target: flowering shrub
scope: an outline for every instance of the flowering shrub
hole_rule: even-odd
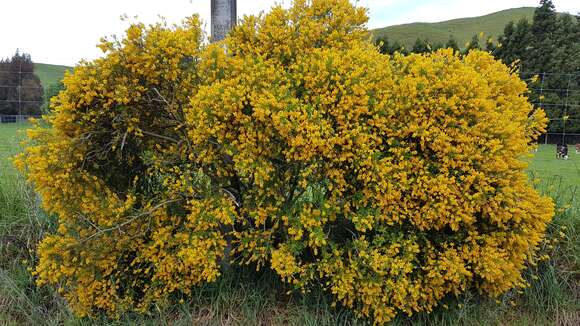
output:
[[[105,58],[81,64],[64,80],[65,88],[51,104],[56,114],[46,117],[50,127],[39,126],[29,132],[30,145],[16,162],[26,173],[42,197],[44,208],[58,216],[58,233],[47,236],[38,248],[39,261],[35,272],[39,284],[51,283],[57,286],[77,314],[83,316],[104,310],[113,316],[128,309],[143,311],[178,290],[186,293],[196,284],[215,280],[219,273],[218,261],[227,243],[218,226],[230,224],[233,219],[232,204],[225,198],[204,195],[202,190],[209,182],[206,176],[187,163],[187,129],[183,122],[184,110],[190,95],[195,94],[201,79],[199,68],[202,32],[197,18],[193,17],[179,27],[133,25],[121,43],[103,40],[100,46],[108,54]]]
[[[107,57],[81,65],[64,81],[66,88],[53,103],[55,114],[29,133],[29,146],[15,161],[41,194],[45,208],[58,216],[58,233],[45,238],[38,250],[40,259],[35,272],[39,284],[55,284],[80,317],[104,311],[113,316],[127,310],[145,311],[154,303],[165,303],[174,292],[188,293],[195,285],[217,279],[226,247],[231,244],[233,262],[273,269],[284,281],[305,292],[319,283],[346,307],[381,324],[398,314],[432,310],[443,297],[474,289],[493,297],[524,283],[520,274],[542,237],[554,210],[550,199],[542,197],[529,185],[521,158],[547,122],[542,111],[534,111],[526,99],[526,86],[511,70],[485,52],[473,51],[463,58],[447,49],[432,54],[388,57],[380,54],[368,41],[365,10],[351,6],[348,0],[297,0],[289,10],[276,7],[264,17],[246,17],[223,43],[202,46],[199,23],[195,17],[178,27],[133,25],[122,43],[102,41]]]

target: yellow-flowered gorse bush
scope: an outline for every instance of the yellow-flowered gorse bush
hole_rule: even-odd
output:
[[[344,0],[296,0],[290,9],[274,8],[268,15],[245,18],[223,42],[205,46],[196,16],[177,27],[133,25],[122,42],[102,40],[106,57],[79,66],[64,81],[66,88],[52,103],[55,113],[29,132],[28,148],[15,161],[43,197],[44,208],[58,216],[58,233],[47,236],[38,248],[39,262],[35,271],[39,284],[52,284],[59,288],[77,315],[84,316],[104,311],[113,317],[126,310],[147,311],[153,303],[164,304],[175,293],[188,293],[196,285],[217,279],[227,246],[232,246],[231,262],[272,269],[286,282],[303,292],[321,284],[339,303],[380,324],[400,313],[431,311],[443,298],[474,289],[493,297],[525,283],[519,274],[531,258],[554,211],[550,200],[539,195],[528,183],[521,158],[547,123],[543,111],[533,111],[526,97],[526,86],[513,71],[486,53],[474,51],[462,58],[448,49],[427,55],[385,57],[368,40],[365,11]]]

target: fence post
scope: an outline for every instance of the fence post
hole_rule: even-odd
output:
[[[237,0],[211,0],[211,42],[216,42],[224,39],[230,30],[235,26],[237,19]],[[231,268],[232,244],[231,246],[232,239],[226,235],[226,247],[224,251],[224,255],[220,263],[221,267],[223,271],[229,271]],[[226,232],[227,226],[222,225],[222,230]]]
[[[542,73],[540,90],[539,103],[539,107],[542,108],[543,93],[545,74],[545,72]],[[549,125],[546,131],[545,144],[546,146],[548,143],[549,129]]]
[[[211,34],[212,42],[223,40],[227,34],[236,23],[237,17],[237,5],[236,0],[211,0]]]
[[[19,71],[18,75],[19,81],[17,86],[18,98],[18,113],[21,117],[22,113],[22,107],[21,103],[22,101],[21,97],[22,83],[22,61],[20,58],[19,63]]]
[[[568,75],[568,81],[567,85],[565,103],[564,108],[564,112],[562,117],[563,121],[563,129],[562,140],[562,144],[566,144],[565,138],[566,136],[566,126],[568,118],[568,103],[570,88],[572,74]]]

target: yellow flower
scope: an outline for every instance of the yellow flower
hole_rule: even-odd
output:
[[[306,292],[314,286],[321,286],[340,304],[381,325],[398,315],[432,311],[446,297],[473,290],[495,297],[513,288],[527,286],[521,274],[527,263],[543,258],[535,252],[555,211],[552,201],[534,190],[527,178],[523,157],[547,125],[546,114],[528,103],[526,85],[511,69],[481,50],[462,56],[447,49],[424,55],[381,55],[368,38],[366,9],[354,7],[348,0],[296,0],[290,8],[276,7],[266,15],[245,17],[223,42],[204,45],[199,19],[194,16],[178,26],[133,24],[119,43],[100,42],[106,57],[82,63],[64,80],[65,88],[51,104],[54,111],[28,133],[26,148],[14,161],[40,194],[45,209],[57,218],[58,231],[45,237],[38,247],[38,261],[34,273],[39,285],[57,286],[77,316],[93,316],[102,311],[115,318],[125,311],[146,312],[151,306],[169,302],[169,298],[187,296],[198,285],[217,280],[225,262],[271,268],[294,290]]]

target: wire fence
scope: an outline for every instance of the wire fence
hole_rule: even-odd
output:
[[[538,142],[546,144],[573,144],[580,143],[580,72],[569,72],[565,73],[557,72],[521,72],[521,78],[528,82],[530,94],[529,95],[530,101],[535,107],[544,109],[549,119],[548,132],[541,136]]]
[[[30,119],[35,118],[41,118],[41,115],[4,115],[0,114],[0,124],[15,123],[21,123],[28,122]]]
[[[27,120],[29,116],[36,116],[40,114],[43,101],[44,89],[40,86],[38,78],[32,70],[32,66],[27,66],[24,70],[21,61],[17,70],[0,70],[0,114],[2,117],[0,123],[8,123],[12,121],[20,121]],[[5,69],[11,69],[10,67]]]
[[[539,142],[546,144],[553,144],[562,143],[573,144],[580,143],[580,72],[561,73],[557,72],[521,72],[519,76],[529,84],[529,100],[537,108],[545,109],[549,119],[548,132],[540,137]],[[25,121],[32,117],[38,117],[43,103],[43,88],[34,83],[34,72],[22,71],[22,65],[18,71],[12,71],[0,70],[0,77],[13,76],[8,78],[0,78],[0,80],[11,80],[13,85],[0,85],[0,123],[13,123]]]

